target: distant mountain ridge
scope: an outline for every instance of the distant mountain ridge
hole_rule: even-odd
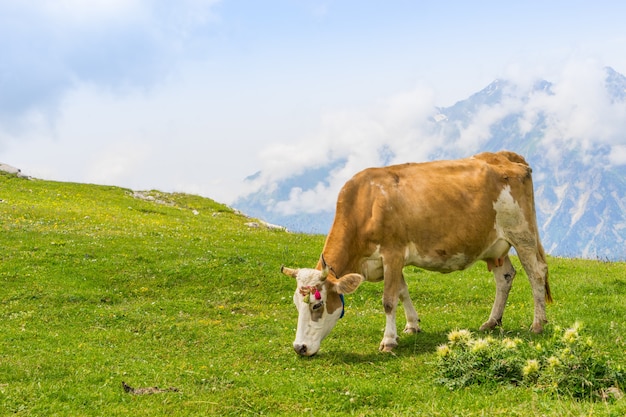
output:
[[[449,107],[437,108],[427,127],[432,136],[438,138],[437,146],[429,155],[429,160],[461,158],[483,151],[511,150],[523,154],[533,168],[538,221],[542,241],[548,253],[555,256],[593,258],[611,260],[626,260],[626,161],[613,162],[616,148],[622,147],[626,153],[626,130],[617,137],[604,138],[601,123],[597,126],[598,138],[594,131],[581,139],[571,139],[568,129],[577,123],[588,123],[584,115],[577,115],[576,103],[571,104],[571,120],[562,120],[558,111],[551,112],[551,100],[555,100],[555,85],[542,79],[525,89],[507,80],[496,80],[484,89]],[[334,160],[325,166],[308,169],[298,175],[278,181],[270,187],[263,187],[236,202],[234,206],[247,214],[261,218],[269,222],[286,226],[290,230],[315,233],[327,233],[332,222],[334,212],[284,214],[275,209],[277,202],[288,200],[293,188],[307,190],[324,183],[331,168],[341,165],[346,161]],[[610,68],[605,68],[604,93],[617,110],[626,109],[626,77]],[[488,136],[469,154],[465,146],[460,146],[466,128],[477,123],[476,119],[487,111],[495,113],[488,125]],[[395,158],[393,150],[383,146],[377,151],[384,166]]]

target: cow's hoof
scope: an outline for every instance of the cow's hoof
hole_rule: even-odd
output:
[[[531,327],[531,331],[536,334],[542,333],[543,331],[543,323],[539,322],[535,322]]]
[[[379,351],[387,353],[392,353],[394,348],[398,347],[397,338],[396,341],[383,340],[380,344],[379,349]]]
[[[492,318],[489,319],[489,320],[481,325],[479,329],[481,331],[487,331],[492,330],[496,327],[501,325],[502,324],[501,320],[496,320]]]
[[[407,324],[404,329],[404,333],[409,334],[415,334],[421,332],[421,328],[418,326],[411,326]]]
[[[393,349],[398,346],[396,345],[385,345],[381,344],[379,351],[385,353],[392,353],[393,355]]]

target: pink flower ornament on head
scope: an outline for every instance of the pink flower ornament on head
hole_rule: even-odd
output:
[[[308,287],[304,286],[299,289],[300,294],[304,297],[303,301],[306,303],[310,303],[310,297],[311,293],[313,293],[314,299],[317,300],[321,300],[322,297],[320,291],[314,286],[312,286]]]

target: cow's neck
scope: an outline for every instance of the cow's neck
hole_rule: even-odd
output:
[[[339,278],[345,274],[354,272],[361,273],[360,269],[359,260],[360,257],[355,255],[361,252],[359,248],[354,246],[358,244],[356,240],[350,241],[341,237],[329,235],[323,250],[324,259],[330,270],[329,272]],[[321,260],[318,264],[318,269],[322,269]],[[333,244],[329,246],[328,242],[333,242]]]

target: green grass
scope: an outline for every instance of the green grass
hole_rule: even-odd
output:
[[[153,193],[162,203],[135,198],[132,191],[114,187],[30,180],[0,173],[0,415],[49,416],[329,415],[481,416],[486,415],[625,416],[626,399],[610,402],[580,401],[519,386],[479,385],[453,391],[436,383],[436,351],[452,329],[477,329],[489,314],[495,289],[484,263],[458,273],[442,275],[407,267],[406,273],[414,303],[421,317],[422,334],[402,336],[394,355],[377,352],[385,320],[381,304],[382,284],[365,284],[346,299],[346,315],[323,343],[320,353],[312,358],[299,358],[292,350],[297,315],[291,300],[295,283],[279,273],[280,266],[313,267],[319,256],[325,237],[247,227],[248,219],[215,202],[192,195]],[[551,284],[555,301],[548,309],[549,324],[545,335],[531,335],[532,305],[529,284],[517,261],[518,274],[505,313],[503,328],[492,334],[538,341],[549,338],[554,324],[566,327],[579,320],[600,349],[617,364],[626,364],[626,263],[549,258]],[[175,387],[178,391],[148,395],[130,395],[122,390],[122,380],[134,387]]]

